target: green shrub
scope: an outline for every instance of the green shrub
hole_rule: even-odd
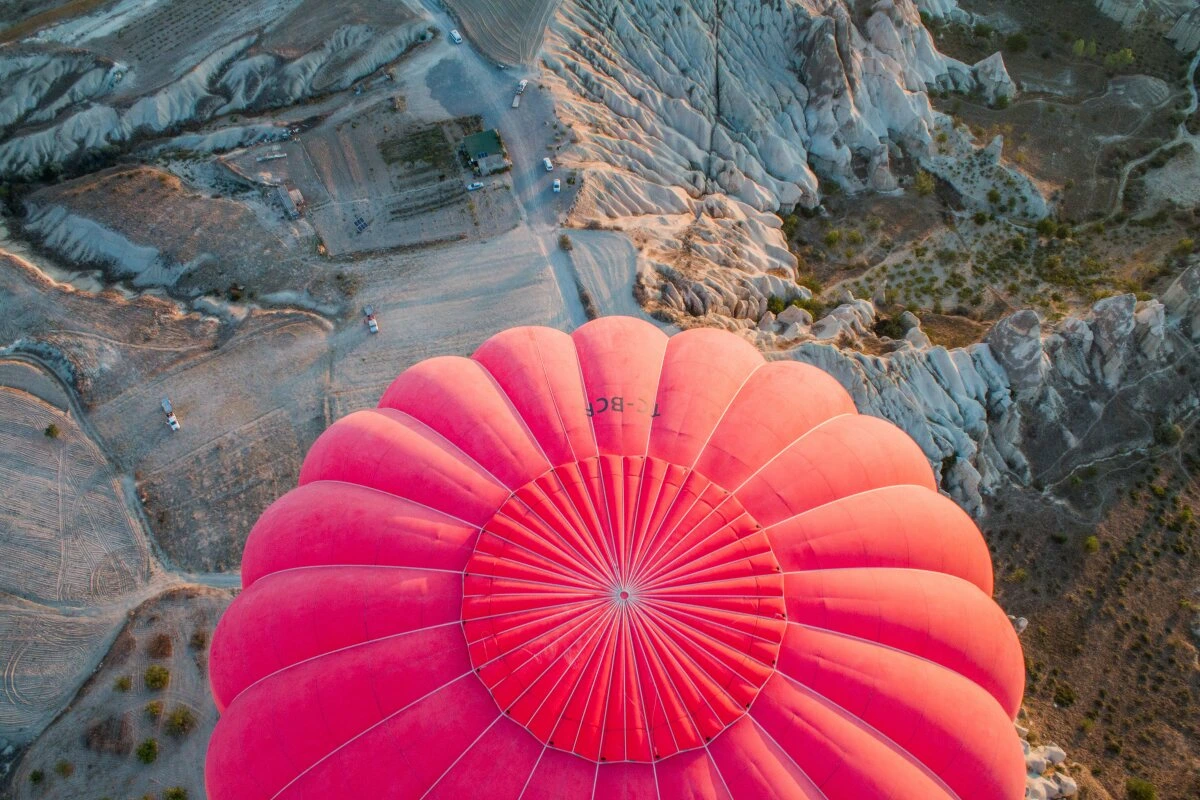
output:
[[[163,794],[163,800],[188,800],[189,795],[186,789],[182,787],[176,786],[165,790]]]
[[[1172,446],[1179,443],[1183,437],[1183,428],[1177,424],[1166,423],[1164,422],[1156,428],[1155,436],[1156,440],[1161,444],[1168,446]]]
[[[125,675],[117,678],[114,683],[114,687],[117,691],[124,692],[129,691],[132,686],[132,680],[130,676]]]
[[[1157,792],[1155,786],[1148,781],[1138,778],[1129,778],[1126,782],[1126,792],[1129,800],[1157,800]]]
[[[573,244],[569,236],[564,233],[559,236],[558,243],[561,250],[570,252],[573,248]]]
[[[163,712],[163,703],[160,701],[152,701],[147,703],[144,709],[148,718],[155,721],[159,720]]]
[[[1060,707],[1069,707],[1074,704],[1077,698],[1073,689],[1069,685],[1061,684],[1054,689],[1053,700],[1056,705]]]
[[[1005,40],[1003,49],[1008,52],[1013,53],[1020,53],[1024,52],[1028,49],[1029,43],[1028,37],[1023,34],[1018,32],[1008,36]]]
[[[841,230],[836,228],[828,231],[825,235],[823,240],[826,246],[831,248],[837,246],[841,240],[842,236]]]
[[[931,174],[922,170],[917,173],[914,180],[914,188],[919,196],[927,196],[933,193],[936,187],[936,182]]]
[[[68,778],[74,773],[75,769],[74,765],[70,762],[65,760],[59,760],[55,765],[54,769],[57,774],[64,778]]]
[[[787,307],[786,301],[781,297],[773,295],[768,298],[768,310],[777,316],[779,314]]]
[[[204,629],[196,629],[191,635],[189,644],[192,649],[197,650],[204,650],[208,642],[208,631]]]
[[[169,670],[160,665],[152,665],[144,672],[144,682],[146,687],[152,690],[160,690],[165,688],[169,684],[170,676]]]
[[[196,719],[194,714],[188,707],[180,706],[174,709],[170,714],[167,721],[167,732],[174,736],[180,737],[189,733],[196,727]]]
[[[1096,553],[1099,549],[1099,543],[1098,538],[1094,535],[1087,537],[1084,541],[1084,548],[1085,552],[1091,554]]]
[[[150,738],[139,744],[136,750],[136,757],[144,764],[151,764],[157,759],[159,752],[159,746],[157,740]]]
[[[993,205],[999,204],[1002,198],[1000,193],[997,189],[993,188],[988,191],[987,196],[988,201]]]
[[[45,775],[43,771],[39,769],[36,769],[31,772],[29,776],[30,783],[34,785],[40,785],[45,779]]]
[[[56,424],[50,423],[44,430],[44,435],[49,438],[56,439],[60,436],[60,430]]]

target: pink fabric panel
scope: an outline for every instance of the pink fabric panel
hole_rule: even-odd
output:
[[[896,567],[929,570],[954,575],[974,584],[990,597],[993,587],[993,569],[986,543],[972,519],[951,500],[919,485],[896,485],[851,495],[782,521],[766,529],[775,554],[785,572],[856,567]]]
[[[848,495],[888,485],[912,484],[937,490],[932,471],[923,453],[907,434],[888,422],[869,416],[843,416],[835,418],[803,435],[769,462],[736,492],[736,496],[749,513],[762,525],[767,526]]]
[[[642,456],[646,454],[661,370],[668,340],[664,333],[649,323],[627,317],[603,317],[581,326],[573,334],[586,389],[586,401],[599,450],[602,454]]]
[[[669,339],[658,390],[657,405],[660,415],[653,420],[649,455],[687,467],[693,464],[737,394],[753,372],[764,364],[761,354],[749,343],[720,330],[699,328],[685,331]]]
[[[848,713],[777,673],[768,681],[754,706],[752,717],[815,783],[829,800],[958,800],[941,781],[911,755]]]
[[[524,789],[544,748],[528,731],[508,718],[500,717],[462,756],[437,783],[427,796],[431,800],[517,800]]]
[[[588,798],[604,798],[604,800],[658,800],[659,796],[656,787],[653,764],[644,763],[615,763],[602,765],[597,774],[595,792]]]
[[[291,568],[327,564],[375,564],[461,571],[468,559],[478,530],[474,527],[412,501],[366,487],[334,481],[317,481],[293,490],[269,506],[250,532],[242,558],[242,584],[247,588],[264,575]]]
[[[211,647],[210,678],[218,708],[223,708],[249,684],[286,666],[349,646],[411,630],[454,623],[459,617],[461,602],[461,576],[453,574],[403,568],[330,566],[305,568],[269,575],[242,593],[221,618]]]
[[[466,358],[447,356],[425,360],[409,368],[394,380],[382,397],[379,407],[399,410],[421,421],[445,437],[510,489],[518,488],[549,469],[550,465],[530,431],[496,381],[480,363]]]
[[[509,491],[463,453],[426,425],[401,412],[389,408],[356,412],[338,421],[319,437],[307,455],[300,473],[300,485],[320,480],[337,480],[359,484],[408,498],[478,526],[484,524],[505,501]]]
[[[756,470],[806,431],[834,416],[857,413],[853,401],[836,380],[818,368],[792,361],[777,361],[768,363],[755,371],[736,396],[695,465],[708,478],[730,491],[738,487]]]
[[[675,800],[732,800],[712,758],[706,748],[686,752],[656,763],[655,767],[657,775],[660,797]]]
[[[797,766],[783,749],[752,721],[751,715],[746,715],[728,728],[709,745],[709,750],[732,797],[736,800],[766,800],[771,797],[783,800],[827,800],[808,776]]]
[[[451,627],[406,634],[350,648],[290,667],[249,687],[234,699],[212,733],[206,765],[208,795],[224,799],[271,798],[301,772],[329,754],[353,741],[345,750],[361,756],[356,737],[384,719],[453,681],[492,703],[483,686],[470,673],[470,665],[458,631]],[[355,796],[335,792],[319,796],[338,797]],[[444,714],[455,706],[438,704]]]
[[[331,754],[304,773],[280,796],[280,800],[304,800],[335,797],[404,800],[422,797],[500,714],[479,681],[467,679],[455,682],[395,713],[362,734],[347,746]]]
[[[522,796],[527,800],[547,800],[553,799],[570,800],[592,798],[592,791],[595,783],[598,764],[587,761],[577,756],[551,748],[546,748],[533,772]]]
[[[490,372],[536,437],[546,455],[555,466],[597,455],[595,441],[586,411],[587,404],[574,343],[568,334],[545,327],[519,327],[497,334],[480,346],[472,357]]]
[[[918,759],[962,797],[983,800],[1017,800],[1024,796],[1025,768],[1019,739],[1013,735],[1012,719],[993,697],[972,681],[937,664],[901,652],[843,636],[789,625],[780,652],[778,670],[876,729]]]
[[[935,662],[971,679],[992,694],[1012,719],[1020,706],[1025,680],[1022,652],[1014,628],[999,605],[973,585],[953,576],[920,570],[876,568],[793,573],[786,577],[787,621],[867,639]]]

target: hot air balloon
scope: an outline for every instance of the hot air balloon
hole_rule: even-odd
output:
[[[794,361],[770,361],[733,333],[698,328],[670,337],[646,322],[613,316],[590,322],[572,333],[527,326],[495,334],[470,357],[433,357],[406,370],[387,388],[378,407],[341,418],[314,442],[296,488],[265,510],[243,553],[242,590],[214,632],[210,662],[212,689],[222,715],[209,744],[205,780],[212,800],[255,798],[848,798],[1009,800],[1024,794],[1024,761],[1012,722],[1023,697],[1023,660],[1014,629],[992,598],[991,559],[977,527],[936,485],[928,461],[910,438],[884,420],[858,414],[848,394],[828,373]]]

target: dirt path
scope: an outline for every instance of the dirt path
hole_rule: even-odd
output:
[[[1103,221],[1107,222],[1122,212],[1125,190],[1130,176],[1134,170],[1151,160],[1159,154],[1182,143],[1191,143],[1194,148],[1200,143],[1200,138],[1190,133],[1187,128],[1187,121],[1198,109],[1198,94],[1195,83],[1197,69],[1200,64],[1200,51],[1198,51],[1190,62],[1187,74],[1187,86],[1190,97],[1190,104],[1184,111],[1184,120],[1177,126],[1176,134],[1172,139],[1139,158],[1127,163],[1122,170],[1115,194],[1113,207]]]

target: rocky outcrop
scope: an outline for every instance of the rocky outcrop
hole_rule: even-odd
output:
[[[852,393],[862,412],[893,420],[916,440],[938,473],[942,487],[974,514],[984,513],[984,498],[1007,481],[1021,485],[1051,484],[1066,477],[1085,460],[1136,451],[1153,443],[1156,427],[1200,405],[1200,382],[1179,377],[1191,363],[1199,376],[1200,268],[1197,264],[1184,273],[1159,302],[1123,295],[1098,301],[1087,316],[1048,326],[1031,310],[1018,311],[997,323],[984,342],[960,349],[931,348],[915,319],[900,319],[908,330],[894,352],[875,356],[837,346],[872,325],[873,311],[865,300],[850,300],[805,330],[781,333],[780,317],[742,329],[761,342],[765,336],[776,346],[796,342],[780,356],[812,363],[829,371]]]
[[[543,58],[555,89],[558,113],[571,132],[572,145],[559,158],[584,172],[583,187],[569,219],[575,225],[603,224],[643,232],[642,272],[649,276],[649,298],[678,314],[743,319],[757,323],[765,310],[755,277],[765,273],[787,281],[794,277],[796,261],[788,251],[772,211],[816,207],[829,184],[848,192],[896,190],[899,184],[891,168],[893,153],[903,149],[925,162],[937,131],[944,131],[962,152],[973,152],[962,133],[930,107],[926,89],[980,91],[991,99],[1012,95],[1012,84],[997,54],[973,68],[938,53],[911,0],[878,0],[874,3],[720,0],[681,4],[659,0],[573,0],[563,4],[548,30]],[[1030,184],[1020,190],[1037,197]],[[998,170],[988,161],[988,177]]]
[[[261,33],[245,34],[214,50],[168,85],[127,102],[109,97],[127,73],[125,66],[50,45],[0,55],[0,129],[9,134],[0,141],[0,175],[29,175],[99,148],[124,142],[140,134],[155,134],[238,111],[286,105],[322,92],[341,90],[395,58],[426,36],[424,16],[416,16],[414,20],[395,29],[377,30],[364,25],[344,26],[316,47],[291,59],[257,49]]]
[[[1095,4],[1099,12],[1125,26],[1130,26],[1137,22],[1140,17],[1146,13],[1147,7],[1144,0],[1095,0]]]
[[[1026,768],[1026,800],[1057,800],[1076,796],[1079,792],[1078,784],[1065,770],[1066,752],[1060,747],[1054,744],[1033,746],[1028,741],[1028,732],[1024,727],[1017,726],[1025,758]]]
[[[1187,53],[1200,51],[1200,7],[1182,14],[1175,22],[1167,34],[1167,38],[1171,40],[1180,51]]]
[[[1005,103],[1016,95],[1016,87],[1007,70],[1001,52],[996,52],[974,65],[972,72],[975,78],[978,89],[985,100],[990,104],[998,103],[1002,97]]]

